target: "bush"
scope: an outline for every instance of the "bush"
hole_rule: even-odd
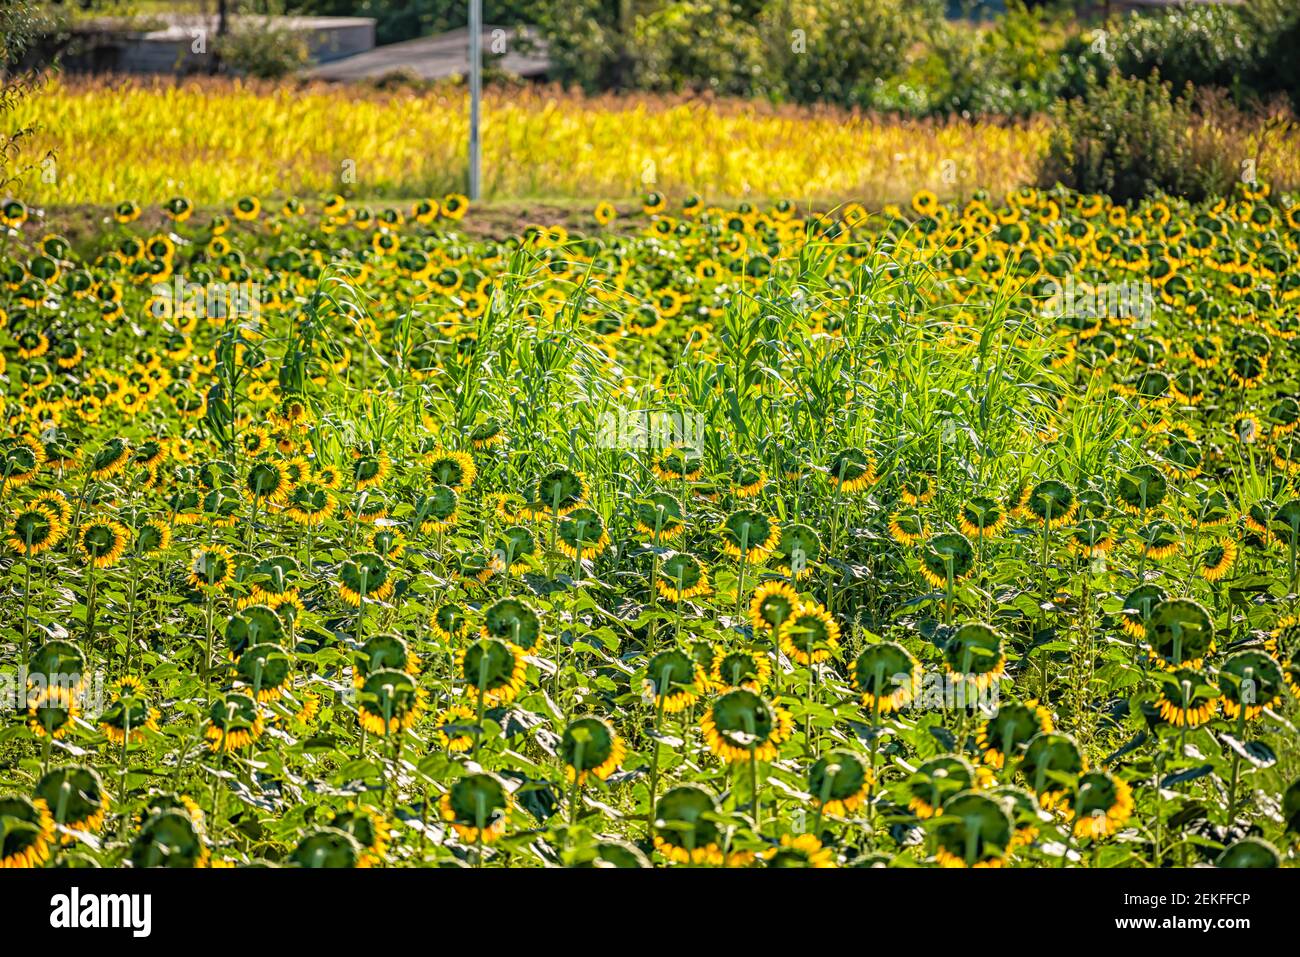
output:
[[[48,12],[40,8],[31,0],[0,3],[0,196],[30,168],[19,164],[18,159],[24,140],[34,132],[33,126],[14,126],[10,121],[10,115],[24,98],[32,94],[40,85],[41,79],[35,72],[25,69],[25,57],[44,32],[53,29],[53,21]]]
[[[1107,194],[1118,202],[1127,202],[1159,192],[1184,196],[1193,201],[1231,193],[1232,187],[1249,170],[1268,182],[1288,131],[1295,129],[1295,118],[1282,97],[1260,110],[1243,111],[1224,90],[1187,87],[1185,96],[1174,96],[1171,85],[1155,73],[1145,78],[1125,78],[1113,73],[1104,84],[1090,80],[1082,97],[1057,102],[1055,121],[1040,179],[1045,187],[1059,183],[1084,192]]]
[[[1300,110],[1300,8],[1298,6],[1264,46],[1263,56],[1258,64],[1253,79],[1259,89],[1280,92],[1288,97],[1293,108]]]
[[[937,24],[925,55],[917,59],[904,74],[876,85],[869,104],[875,109],[923,115],[945,114],[1022,116],[1049,109],[1059,93],[1062,78],[1054,52],[1064,43],[1065,20],[1058,14],[1031,11],[1023,2],[1008,0],[1005,13],[980,30],[962,22]]]
[[[823,101],[848,106],[869,106],[877,79],[895,75],[905,67],[912,50],[944,27],[938,0],[719,0],[712,2],[646,2],[620,19],[618,6],[601,0],[554,0],[542,9],[540,21],[558,81],[592,91],[633,88],[677,92],[706,90],[728,95],[759,96],[802,103]]]
[[[1045,186],[1058,182],[1082,192],[1107,194],[1118,202],[1127,202],[1162,191],[1178,194],[1189,188],[1191,178],[1185,166],[1186,136],[1192,121],[1191,105],[1187,99],[1173,97],[1170,86],[1155,73],[1148,78],[1125,78],[1113,73],[1103,85],[1089,78],[1082,97],[1059,102],[1054,112],[1056,120],[1042,174]]]
[[[623,40],[616,14],[601,0],[556,0],[539,10],[538,24],[546,41],[554,78],[566,85],[577,86],[589,93],[628,87],[631,83],[630,55]]]
[[[921,45],[946,27],[939,0],[819,0],[815,3],[804,0],[770,0],[763,5],[758,20],[768,54],[768,85],[789,99],[801,103],[828,101],[846,106],[872,106],[877,81],[901,74],[907,67],[912,48]]]
[[[755,26],[739,17],[744,12],[727,3],[669,4],[636,19],[633,30],[632,47],[637,53],[633,75],[636,88],[657,92],[710,91],[721,95],[740,96],[753,95],[763,91],[766,54]]]
[[[1108,24],[1101,38],[1094,30],[1074,37],[1062,52],[1063,95],[1082,96],[1089,81],[1115,71],[1127,76],[1148,77],[1157,71],[1178,90],[1189,84],[1227,88],[1239,105],[1267,99],[1278,93],[1286,94],[1300,108],[1300,69],[1297,65],[1295,44],[1300,38],[1300,11],[1291,0],[1252,0],[1240,6],[1194,6],[1156,14],[1133,14]]]
[[[217,39],[213,49],[227,70],[264,79],[275,79],[289,76],[309,63],[309,47],[301,32],[269,27],[243,27],[235,30]]]

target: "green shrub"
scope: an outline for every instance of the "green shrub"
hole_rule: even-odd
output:
[[[546,41],[554,79],[568,86],[576,86],[590,93],[630,87],[632,81],[631,56],[617,12],[602,0],[556,0],[538,10],[538,24]]]
[[[635,85],[640,89],[660,92],[709,91],[722,95],[747,96],[763,91],[766,54],[757,30],[738,16],[744,11],[725,3],[672,3],[637,18],[633,28],[632,47],[637,53],[634,75]]]
[[[309,47],[302,33],[289,30],[259,26],[239,28],[217,39],[214,48],[224,67],[233,72],[266,79],[275,79],[291,75],[309,62]]]
[[[636,88],[663,91],[711,91],[726,95],[757,96],[802,103],[824,101],[849,106],[870,106],[878,79],[894,76],[906,67],[912,51],[945,27],[938,0],[677,0],[652,0],[626,6],[598,0],[554,0],[538,10],[557,80],[592,91]]]
[[[1187,133],[1193,121],[1190,100],[1173,96],[1170,84],[1161,81],[1158,72],[1146,78],[1125,78],[1113,73],[1104,84],[1089,78],[1082,97],[1060,101],[1055,110],[1055,123],[1043,172],[1044,186],[1058,182],[1083,192],[1108,194],[1117,202],[1128,202],[1160,191],[1179,193],[1190,189],[1193,178],[1186,167]]]
[[[32,0],[13,0],[0,4],[0,197],[31,167],[18,162],[24,140],[36,130],[30,126],[15,126],[11,121],[10,115],[24,98],[34,93],[42,83],[41,76],[26,68],[25,59],[42,35],[55,29],[56,18]]]
[[[1147,77],[1157,72],[1179,90],[1189,83],[1228,89],[1238,104],[1267,99],[1280,92],[1289,96],[1295,106],[1300,106],[1300,69],[1297,65],[1296,43],[1300,38],[1300,8],[1291,0],[1250,0],[1240,6],[1199,5],[1153,14],[1134,14],[1109,22],[1100,36],[1097,31],[1085,31],[1068,42],[1061,56],[1064,96],[1082,96],[1088,83],[1116,70],[1126,76]]]
[[[819,0],[815,3],[804,0],[771,0],[763,5],[758,20],[768,54],[769,87],[781,89],[785,98],[801,103],[828,101],[847,106],[871,106],[878,81],[899,75],[906,69],[912,50],[946,27],[938,0]]]
[[[1061,78],[1057,53],[1064,41],[1066,20],[1053,12],[1032,11],[1019,0],[1008,0],[1005,14],[992,21],[987,28],[976,29],[963,22],[938,23],[929,40],[927,52],[910,65],[906,73],[875,85],[870,105],[876,109],[924,115],[941,114],[980,115],[1025,115],[1049,109],[1059,93]]]

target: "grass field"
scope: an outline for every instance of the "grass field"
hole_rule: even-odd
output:
[[[986,188],[1001,194],[1031,180],[1046,138],[1042,126],[878,120],[843,113],[642,97],[588,99],[548,89],[525,88],[488,91],[484,107],[484,185],[488,199],[631,199],[651,189],[682,196],[692,191],[708,198],[779,198],[905,202],[920,187],[948,196]],[[21,196],[36,205],[113,204],[125,198],[157,205],[178,192],[201,204],[229,201],[238,195],[313,195],[338,191],[360,197],[419,197],[463,189],[468,120],[464,89],[452,86],[425,93],[365,91],[353,86],[278,87],[222,81],[196,81],[178,85],[141,81],[56,82],[19,108],[16,123],[42,125],[24,156],[33,163],[54,149],[56,164],[29,178]]]
[[[906,204],[921,189],[958,202],[980,195],[1000,196],[1038,181],[1052,121],[1042,117],[1029,121],[906,120],[859,115],[833,109],[779,108],[744,102],[639,96],[584,97],[541,87],[489,88],[484,103],[484,196],[494,207],[591,204],[604,199],[627,205],[651,189],[680,200],[692,194],[727,204],[788,198],[827,207],[854,200],[876,209],[888,203]],[[247,84],[225,80],[169,81],[116,80],[53,82],[15,110],[15,126],[36,128],[20,155],[29,172],[10,190],[27,203],[77,215],[127,199],[154,207],[179,194],[202,206],[227,204],[239,196],[316,196],[338,192],[355,201],[412,199],[465,189],[468,124],[465,91],[456,85],[388,91],[356,86]],[[1248,158],[1256,175],[1281,190],[1300,188],[1300,128],[1270,128],[1269,124],[1220,111],[1187,132],[1197,151],[1234,171]]]
[[[1022,190],[995,204],[944,205],[926,192],[901,209],[821,219],[787,203],[727,210],[647,198],[646,209],[583,232],[543,224],[493,239],[467,237],[463,196],[420,207],[243,200],[219,216],[174,201],[163,214],[124,203],[87,249],[74,248],[16,203],[6,206],[0,341],[7,419],[0,445],[0,671],[10,704],[0,721],[0,855],[4,864],[401,866],[594,864],[1055,866],[1268,865],[1290,859],[1300,821],[1296,731],[1300,422],[1296,269],[1300,207],[1262,188],[1204,208],[1155,201],[1127,211],[1100,198]]]

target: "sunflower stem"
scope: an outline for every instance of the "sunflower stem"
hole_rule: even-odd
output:
[[[214,597],[209,587],[206,597],[205,622],[205,646],[202,673],[205,690],[205,709],[211,702],[211,682],[214,624]]]
[[[1238,797],[1237,793],[1241,759],[1240,751],[1234,747],[1229,794],[1229,802],[1226,826],[1231,829],[1234,825],[1237,811]],[[1246,708],[1243,701],[1238,711],[1236,726],[1236,733],[1238,746],[1243,746],[1243,741],[1246,717]]]
[[[481,742],[484,735],[483,725],[485,706],[487,672],[489,660],[487,653],[483,652],[480,657],[477,703],[476,726],[472,755],[474,760],[477,761]]]
[[[31,619],[30,614],[31,582],[31,570],[34,559],[30,552],[31,530],[27,532],[28,550],[25,560],[23,613],[23,628],[22,649],[19,661],[20,665],[27,665],[30,642]]]
[[[664,708],[663,697],[660,693],[656,708],[656,712],[654,724],[653,746],[650,773],[647,816],[647,840],[652,839],[654,834],[655,812],[660,756],[660,733]],[[670,675],[672,668],[667,668],[666,673]]]

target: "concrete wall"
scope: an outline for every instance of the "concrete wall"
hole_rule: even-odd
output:
[[[206,72],[210,68],[213,42],[216,36],[216,18],[199,15],[167,15],[164,28],[144,32],[115,29],[112,24],[97,24],[85,38],[90,49],[65,59],[65,68],[73,72],[180,73]],[[240,16],[231,18],[230,29],[258,29],[269,22],[275,27],[301,33],[306,39],[311,57],[316,63],[327,63],[371,50],[375,44],[375,20],[371,18],[341,17],[276,17]],[[197,44],[205,52],[194,52]]]

